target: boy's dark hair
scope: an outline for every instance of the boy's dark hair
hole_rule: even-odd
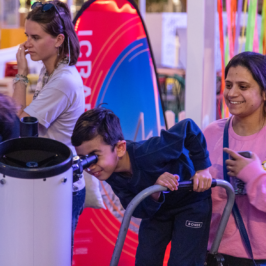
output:
[[[265,55],[253,52],[243,52],[239,54],[238,54],[231,59],[227,65],[225,69],[225,79],[227,76],[228,72],[231,67],[235,67],[240,66],[247,68],[252,75],[254,79],[258,84],[260,86],[261,92],[266,92],[266,59]]]
[[[74,128],[71,140],[73,146],[80,146],[84,141],[88,141],[93,139],[99,135],[103,138],[104,142],[112,147],[112,151],[119,140],[124,140],[124,138],[121,127],[119,118],[110,110],[102,107],[97,107],[88,111],[87,111],[80,116]]]
[[[54,37],[56,37],[60,34],[64,34],[65,38],[63,43],[59,49],[59,55],[60,53],[59,59],[66,57],[68,53],[68,39],[69,37],[70,51],[70,65],[75,65],[78,59],[80,52],[80,47],[78,38],[75,32],[73,23],[72,23],[70,10],[66,4],[57,0],[48,2],[56,6],[60,14],[60,17],[54,7],[46,12],[42,12],[42,7],[38,6],[28,13],[26,19],[36,22],[41,25],[44,31]]]

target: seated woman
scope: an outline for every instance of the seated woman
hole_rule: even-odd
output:
[[[15,138],[19,137],[19,119],[16,114],[17,110],[17,108],[15,104],[11,98],[0,93],[0,142],[13,138]]]
[[[266,92],[266,57],[260,54],[251,52],[245,52],[235,56],[228,64],[225,70],[225,78],[226,86],[224,92],[224,98],[227,105],[232,116],[230,120],[228,132],[229,148],[225,148],[224,151],[229,154],[231,159],[226,160],[226,165],[228,173],[232,181],[237,179],[244,182],[246,188],[236,195],[236,202],[247,231],[256,265],[266,265],[266,151],[266,147],[264,144],[266,136],[266,114],[265,110]],[[234,218],[231,214],[222,239],[218,252],[223,254],[225,259],[224,265],[236,266],[255,265],[242,239]],[[213,178],[218,179],[223,179],[223,135],[225,126],[227,119],[221,119],[210,124],[204,131],[212,165],[210,169]],[[219,223],[227,198],[225,191],[221,188],[216,187],[212,190],[213,209],[209,243],[210,248],[217,230]],[[245,158],[238,154],[239,151],[252,151],[252,158]]]

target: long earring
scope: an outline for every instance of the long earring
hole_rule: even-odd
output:
[[[58,58],[60,55],[60,47],[58,47]]]
[[[70,64],[71,58],[71,53],[70,49],[69,36],[68,39],[68,49],[69,57],[68,66]]]

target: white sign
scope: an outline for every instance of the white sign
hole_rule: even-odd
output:
[[[17,0],[0,0],[0,22],[1,28],[17,28],[19,25],[19,1]]]

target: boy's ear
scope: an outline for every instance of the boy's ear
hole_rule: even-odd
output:
[[[118,141],[116,145],[117,153],[118,157],[122,157],[126,152],[126,142],[125,140],[121,140],[119,141]]]

